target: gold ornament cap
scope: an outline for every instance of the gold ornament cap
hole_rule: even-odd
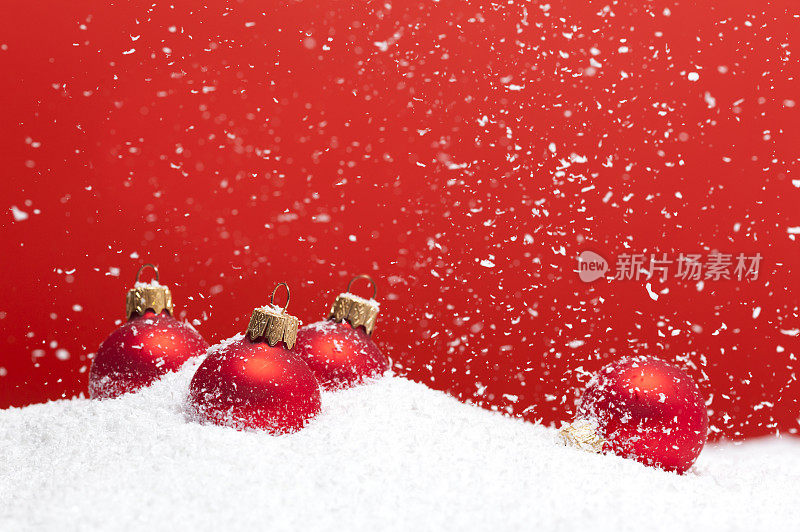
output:
[[[578,418],[572,423],[566,424],[560,429],[559,434],[561,441],[564,445],[577,448],[588,452],[597,453],[602,453],[606,440],[598,433],[599,425],[595,420]]]
[[[275,346],[279,341],[283,341],[289,350],[294,346],[300,322],[298,318],[286,313],[290,299],[290,290],[286,283],[280,282],[274,289],[270,299],[270,305],[254,309],[246,333],[252,342],[262,338],[271,346]],[[285,286],[287,293],[287,301],[283,308],[274,305],[274,298],[279,286]]]
[[[379,304],[375,299],[377,292],[377,286],[374,280],[367,275],[359,275],[350,280],[347,287],[347,292],[338,295],[333,304],[329,315],[329,319],[336,322],[347,321],[354,328],[363,326],[367,334],[371,335],[374,329],[379,311]],[[371,299],[367,299],[357,296],[349,291],[354,281],[359,279],[364,279],[369,281],[373,288],[373,294]]]
[[[143,316],[148,309],[158,314],[166,310],[171,316],[173,312],[173,304],[171,292],[167,286],[159,284],[159,272],[156,266],[148,263],[141,266],[136,275],[134,287],[129,290],[126,297],[126,316],[129,320],[136,315]],[[143,270],[148,267],[152,268],[155,273],[155,279],[149,283],[140,282],[140,276]]]

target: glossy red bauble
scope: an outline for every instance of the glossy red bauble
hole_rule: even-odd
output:
[[[580,401],[575,418],[597,423],[597,434],[605,440],[604,449],[623,457],[635,459],[645,464],[681,473],[690,468],[703,448],[707,438],[708,418],[705,404],[696,384],[684,371],[662,360],[651,357],[635,357],[616,362],[603,367],[589,384]]]
[[[262,429],[274,434],[290,433],[301,429],[320,412],[321,398],[318,384],[312,372],[305,363],[279,343],[272,347],[264,340],[252,341],[241,334],[212,351],[196,372],[191,382],[189,396],[189,407],[199,419],[242,429],[247,428]]]
[[[323,389],[330,390],[350,387],[370,378],[380,376],[389,369],[388,361],[368,334],[360,327],[355,328],[346,322],[339,323],[327,320],[304,326],[298,330],[297,339],[293,351],[305,361],[314,373]]]
[[[101,345],[93,360],[89,376],[89,393],[91,398],[112,398],[148,386],[165,373],[179,369],[189,358],[201,355],[209,348],[208,343],[191,327],[175,319],[166,312],[158,314],[148,310],[143,316],[136,316],[113,332]]]

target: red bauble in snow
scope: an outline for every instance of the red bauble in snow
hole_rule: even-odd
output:
[[[297,335],[297,341],[293,351],[307,363],[316,376],[321,386],[327,390],[351,387],[366,379],[381,375],[389,369],[389,362],[371,338],[378,312],[379,307],[374,298],[377,292],[375,282],[365,274],[352,279],[348,285],[348,292],[339,295],[333,305],[328,320],[322,321],[300,328]],[[355,279],[368,279],[373,284],[373,298],[368,300],[350,293],[350,288]]]
[[[684,371],[662,360],[652,357],[635,357],[621,360],[606,366],[591,380],[581,398],[576,414],[576,421],[562,431],[566,441],[585,447],[592,447],[596,450],[610,451],[622,457],[632,458],[645,464],[680,473],[689,469],[699,455],[707,439],[708,418],[705,404],[696,384]]]
[[[188,398],[190,408],[199,419],[242,429],[249,428],[265,430],[274,434],[290,433],[302,429],[321,409],[321,398],[318,383],[308,365],[289,350],[294,344],[299,321],[279,308],[271,305],[255,309],[251,318],[246,335],[240,335],[212,349],[193,377]]]
[[[347,323],[338,323],[327,319],[301,328],[298,332],[297,341],[294,350],[311,368],[323,389],[330,390],[350,387],[368,378],[380,376],[389,369],[388,361],[364,329],[354,328]]]
[[[158,284],[158,272],[154,265],[146,264],[137,273],[135,287],[128,292],[126,308],[129,321],[113,332],[101,345],[93,360],[89,376],[89,395],[93,398],[112,398],[148,386],[166,373],[180,368],[189,358],[203,354],[208,347],[207,343],[194,329],[172,317],[172,300],[169,288]],[[138,282],[141,271],[148,266],[156,270],[156,281],[149,284]]]

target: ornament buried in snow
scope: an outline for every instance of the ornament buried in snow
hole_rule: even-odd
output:
[[[321,386],[327,390],[351,387],[367,379],[381,375],[389,369],[389,362],[371,338],[379,310],[379,305],[375,298],[377,294],[377,286],[374,280],[365,274],[352,278],[347,287],[347,292],[339,295],[333,303],[328,320],[317,322],[301,328],[297,335],[297,342],[293,351],[306,361],[316,376]],[[350,292],[353,282],[359,279],[369,280],[374,290],[371,299],[362,298]]]
[[[700,453],[707,439],[708,417],[704,401],[695,382],[681,369],[655,357],[635,357],[621,360],[603,367],[589,383],[580,400],[574,422],[562,428],[562,437],[565,443],[594,452],[610,451],[622,457],[635,459],[645,464],[680,473],[689,469]]]
[[[190,408],[200,420],[242,429],[262,429],[274,434],[292,433],[301,429],[320,412],[321,398],[318,383],[308,365],[289,350],[294,343],[299,320],[285,312],[290,300],[289,287],[281,282],[272,293],[271,304],[254,310],[245,335],[239,335],[211,349],[207,357],[197,370],[191,382],[188,401]],[[287,289],[287,303],[283,309],[272,304],[276,291],[281,285]]]
[[[208,348],[208,344],[194,329],[172,317],[173,306],[171,293],[168,287],[159,284],[159,271],[153,264],[145,264],[137,271],[134,288],[128,291],[126,299],[126,316],[128,321],[112,333],[101,345],[93,360],[89,376],[89,396],[94,399],[116,397],[125,393],[133,392],[149,385],[168,372],[177,370],[191,357],[202,355]],[[142,272],[148,266],[155,271],[155,280],[149,284],[138,281]]]

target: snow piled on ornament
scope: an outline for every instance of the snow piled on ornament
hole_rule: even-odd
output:
[[[350,292],[343,292],[339,294],[339,297],[345,296],[350,299],[368,305],[376,310],[380,310],[380,303],[376,300],[372,298],[368,299],[357,295]]]
[[[189,421],[185,404],[190,380],[200,360],[194,360],[145,390],[108,401],[75,399],[0,411],[0,530],[106,530],[110,529],[195,530],[244,529],[295,530],[681,530],[786,530],[800,520],[800,510],[793,495],[800,480],[800,444],[794,440],[763,440],[740,445],[708,446],[688,474],[678,476],[613,456],[595,455],[559,445],[556,431],[467,405],[423,385],[389,376],[356,388],[323,394],[323,411],[304,431],[280,437]]]
[[[134,284],[134,288],[138,289],[147,288],[170,288],[166,285],[161,285],[155,278],[150,281],[136,281]]]

